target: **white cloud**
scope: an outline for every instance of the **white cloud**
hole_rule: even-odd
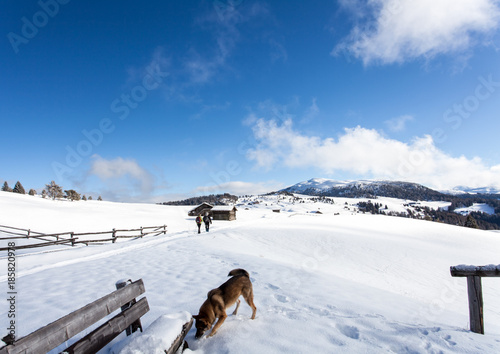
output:
[[[320,110],[317,104],[317,100],[318,99],[314,98],[312,100],[311,106],[308,107],[302,120],[302,123],[308,123],[312,121],[319,115],[320,111]]]
[[[500,11],[497,0],[367,0],[368,11],[372,14],[373,18],[367,18],[363,15],[362,21],[354,27],[349,36],[333,50],[332,54],[348,53],[363,61],[365,65],[376,63],[386,64],[399,63],[418,58],[431,58],[439,54],[458,53],[465,52],[475,45],[479,35],[488,35],[498,28],[500,16]],[[346,5],[343,0],[341,3],[347,11],[353,11],[353,7]]]
[[[284,188],[283,184],[275,181],[255,183],[246,182],[238,181],[232,181],[216,185],[203,186],[196,188],[194,192],[195,194],[220,193],[228,193],[239,196],[240,195],[251,195],[267,193],[279,190]]]
[[[369,178],[412,181],[436,188],[450,188],[460,185],[473,187],[494,186],[500,187],[500,165],[488,167],[477,157],[470,159],[463,156],[457,157],[450,156],[437,148],[431,136],[418,137],[409,143],[386,138],[375,130],[360,127],[348,128],[337,139],[331,138],[322,139],[318,137],[304,135],[294,130],[290,119],[280,125],[275,122],[258,119],[254,127],[254,136],[259,143],[257,147],[248,151],[247,158],[256,162],[257,166],[268,169],[281,167],[296,168],[316,168],[327,174],[346,172],[357,175],[361,178]]]
[[[117,190],[129,189],[132,194],[137,194],[136,188],[142,194],[148,194],[152,192],[154,188],[154,177],[147,171],[143,168],[133,159],[124,159],[120,157],[110,160],[104,159],[98,155],[94,155],[89,173],[91,175],[96,176],[102,180],[109,182],[109,188]]]
[[[404,115],[399,117],[398,117],[385,121],[384,123],[388,126],[389,130],[393,131],[394,132],[398,132],[402,131],[406,129],[406,123],[414,120],[414,117],[410,115]]]
[[[151,56],[150,62],[148,64],[141,67],[136,67],[132,66],[127,69],[127,73],[126,86],[131,86],[143,83],[144,77],[152,75],[158,78],[164,79],[168,75],[168,71],[171,66],[171,58],[166,55],[163,47],[159,46],[156,47]]]
[[[252,20],[268,16],[268,10],[266,6],[255,2],[251,6],[244,3],[230,2],[214,2],[208,13],[203,16],[196,19],[195,24],[211,32],[214,43],[209,49],[202,52],[197,48],[192,47],[184,61],[185,69],[190,78],[191,84],[203,84],[208,82],[218,75],[222,69],[228,70],[228,59],[232,54],[241,37],[239,27],[243,24]]]

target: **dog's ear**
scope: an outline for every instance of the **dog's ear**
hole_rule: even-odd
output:
[[[192,317],[197,320],[199,319],[199,315],[193,315]]]

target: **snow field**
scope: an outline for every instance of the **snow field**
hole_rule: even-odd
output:
[[[276,214],[263,205],[239,208],[236,222],[215,221],[209,233],[197,234],[194,219],[187,217],[188,207],[169,207],[154,205],[87,202],[68,203],[0,193],[1,223],[48,232],[65,230],[84,231],[166,224],[169,230],[167,235],[105,245],[71,248],[56,252],[44,252],[40,249],[18,257],[18,330],[21,337],[112,291],[118,278],[143,279],[151,310],[142,319],[144,329],[166,315],[185,311],[196,315],[209,290],[223,284],[230,269],[243,268],[249,271],[254,288],[257,317],[252,322],[250,308],[242,301],[238,315],[228,317],[216,336],[195,341],[193,328],[186,338],[193,353],[330,353],[335,352],[358,353],[374,352],[421,353],[494,353],[500,345],[500,279],[483,279],[486,336],[469,333],[466,279],[450,277],[449,266],[461,264],[487,265],[499,263],[500,238],[498,233],[469,229],[424,221],[376,215],[340,213],[344,205],[320,205],[323,215],[310,214],[319,204],[282,205],[288,209]],[[131,340],[141,341],[139,332],[127,340],[123,333],[102,352],[115,352]],[[7,307],[0,309],[1,326],[7,325]],[[150,343],[161,343],[160,331],[153,331]],[[6,288],[6,277],[0,273],[0,287]],[[0,268],[6,269],[6,259],[0,255]],[[64,350],[65,344],[53,352]]]

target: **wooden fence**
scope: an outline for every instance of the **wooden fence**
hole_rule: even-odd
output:
[[[141,238],[148,235],[159,236],[157,235],[166,234],[166,225],[161,226],[141,227],[137,229],[113,229],[109,231],[80,233],[70,232],[47,234],[25,229],[17,228],[8,226],[0,225],[0,232],[11,236],[0,238],[1,240],[32,239],[44,241],[44,242],[25,245],[19,245],[14,248],[19,249],[32,248],[59,245],[59,244],[74,246],[78,244],[84,244],[88,246],[91,243],[99,243],[110,242],[115,243],[117,239],[124,238]],[[87,236],[95,236],[110,235],[110,238],[88,239],[83,238]],[[2,247],[0,251],[7,251],[8,247]]]
[[[481,277],[500,277],[500,265],[476,266],[459,265],[450,267],[450,270],[452,277],[467,277],[467,283],[469,306],[470,330],[475,333],[484,334],[483,307],[482,288]]]

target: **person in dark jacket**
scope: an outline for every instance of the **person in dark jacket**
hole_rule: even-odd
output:
[[[212,221],[208,213],[207,212],[203,218],[203,220],[205,224],[206,231],[209,232],[209,227],[212,222]]]
[[[195,220],[198,227],[198,234],[202,232],[200,230],[202,223],[202,219],[201,214],[198,214],[198,215]]]

